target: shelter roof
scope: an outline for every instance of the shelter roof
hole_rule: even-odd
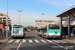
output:
[[[68,17],[68,15],[71,17],[75,17],[75,5],[71,7],[62,12],[55,16],[58,17]]]

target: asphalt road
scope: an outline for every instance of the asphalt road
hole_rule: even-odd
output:
[[[47,39],[37,36],[37,34],[25,34],[27,35],[23,38],[14,38],[16,39],[11,38],[10,40],[3,44],[0,44],[0,50],[75,50],[75,44],[72,44],[62,40],[56,39]]]

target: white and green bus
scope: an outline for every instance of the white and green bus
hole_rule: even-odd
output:
[[[38,33],[38,37],[39,36],[47,38],[60,38],[61,36],[61,30],[60,25],[56,24],[51,24],[47,25],[43,27],[41,27],[37,29]]]
[[[25,35],[24,30],[24,26],[20,25],[14,25],[13,24],[12,29],[11,37],[24,37]]]

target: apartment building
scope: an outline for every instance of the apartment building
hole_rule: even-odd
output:
[[[2,22],[2,19],[0,17],[0,22]]]
[[[2,23],[6,25],[7,25],[7,14],[4,14],[0,13],[0,18]],[[8,15],[8,25],[11,25],[11,20]]]
[[[55,20],[35,20],[35,27],[39,27],[37,28],[45,26],[49,24],[55,23],[56,24],[60,23],[59,22]]]

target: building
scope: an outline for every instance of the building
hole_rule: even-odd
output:
[[[62,21],[62,25],[64,26],[68,26],[68,21]],[[75,25],[75,21],[70,21],[70,25]]]
[[[7,14],[4,14],[0,13],[0,18],[2,23],[6,25],[7,25]],[[8,25],[11,25],[11,20],[8,15]]]
[[[2,22],[2,19],[0,17],[0,22]]]
[[[35,20],[35,27],[39,27],[37,28],[45,26],[49,24],[56,23],[54,24],[60,23],[58,21],[54,20]]]

